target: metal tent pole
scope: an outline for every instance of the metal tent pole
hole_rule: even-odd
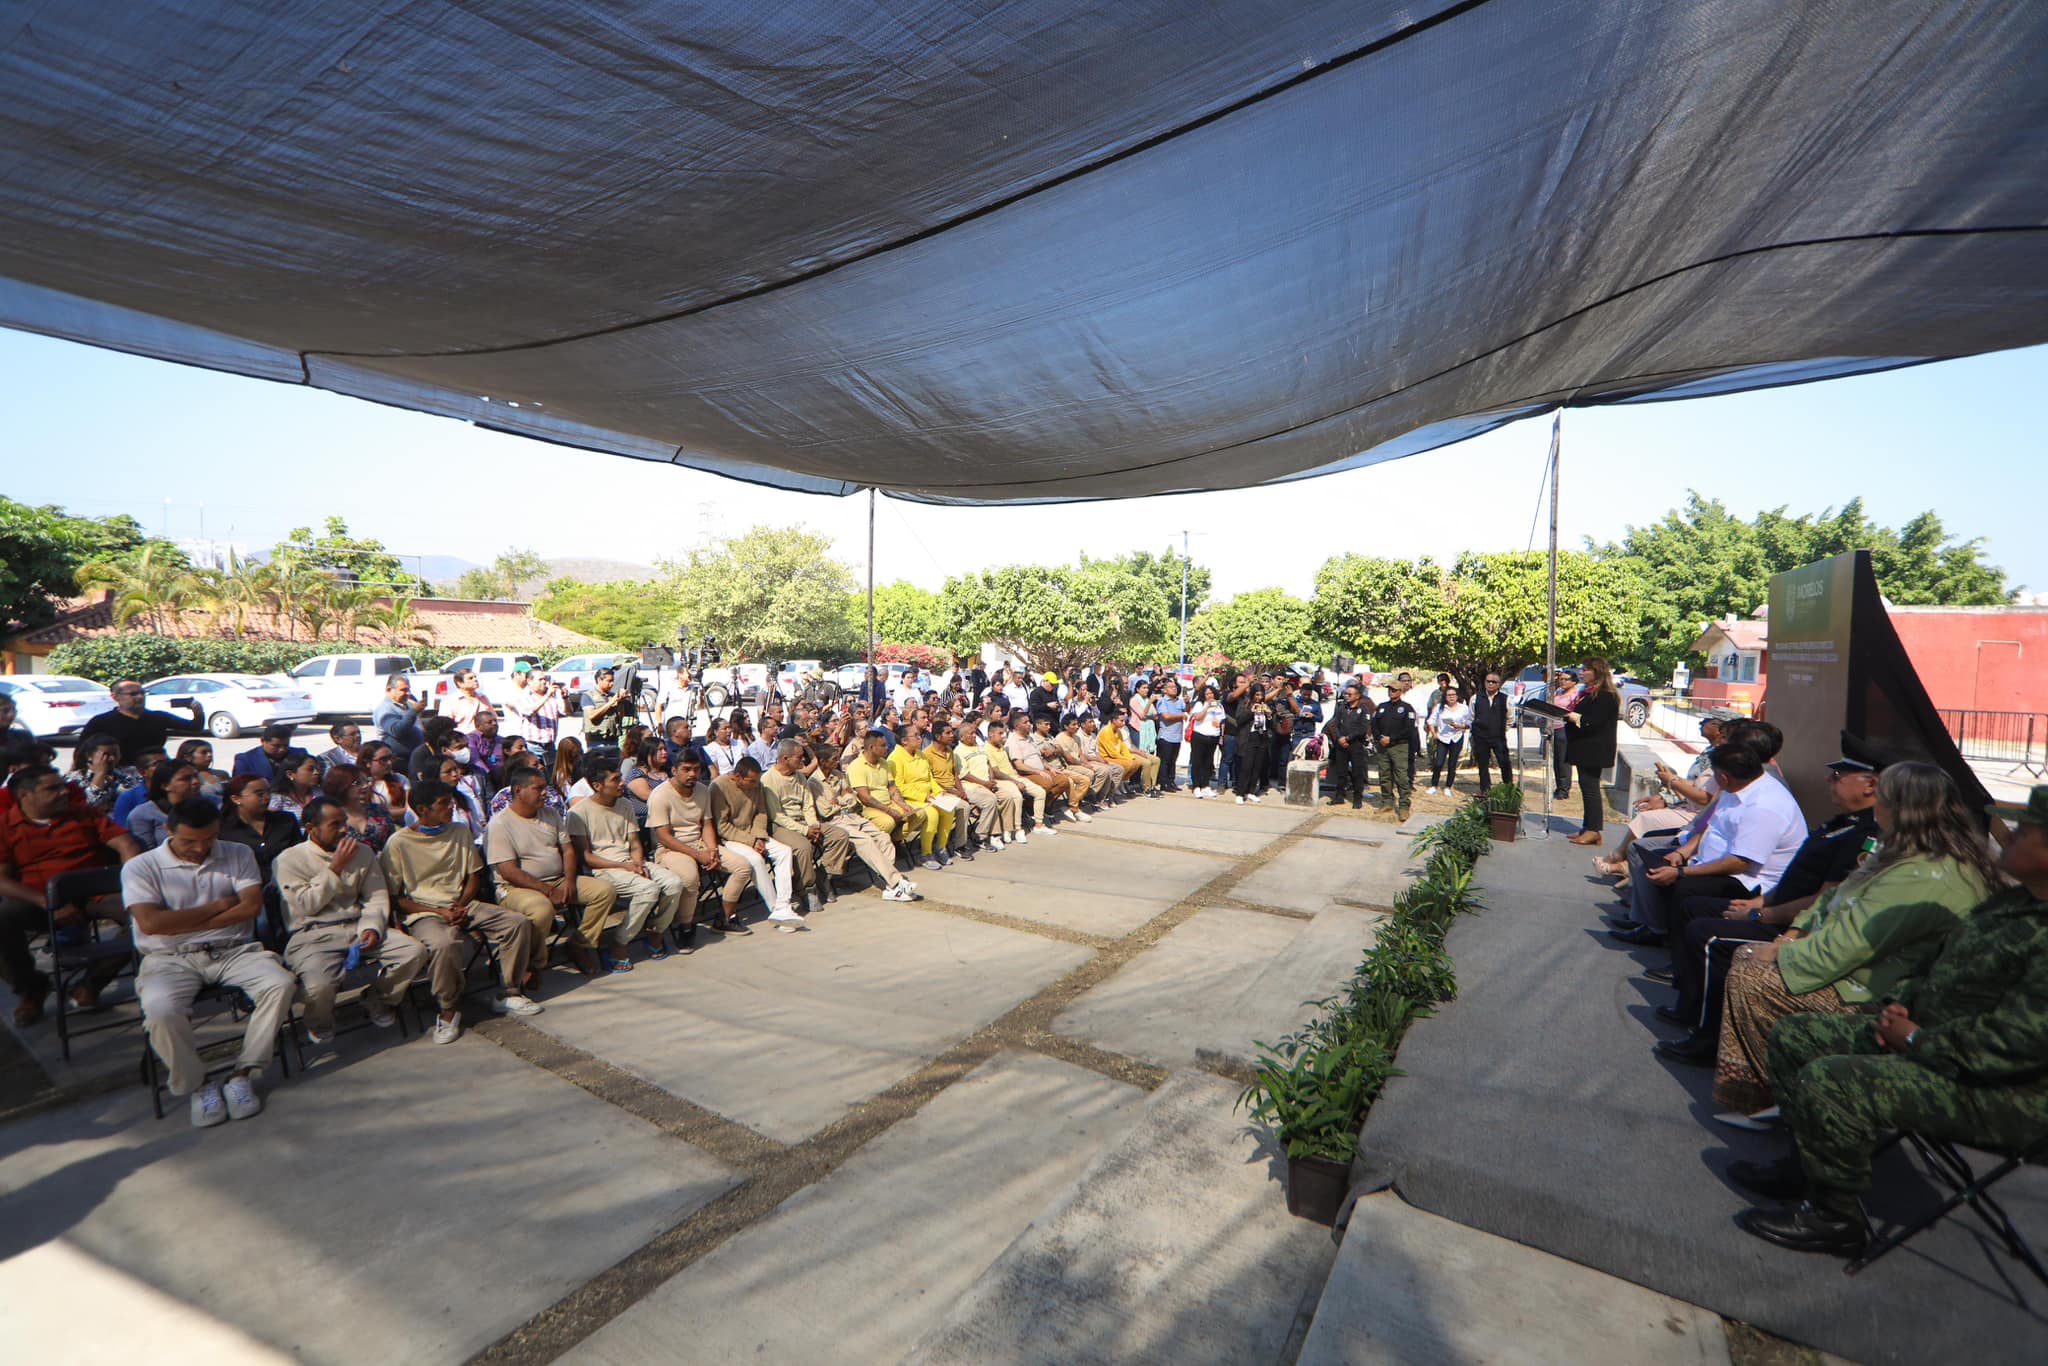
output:
[[[874,668],[874,486],[871,482],[868,486],[868,668]]]
[[[1183,579],[1181,599],[1180,626],[1179,668],[1185,669],[1187,665],[1187,649],[1186,634],[1190,555],[1189,550],[1189,532],[1184,529],[1183,566]]]
[[[1548,598],[1544,684],[1547,699],[1554,701],[1553,681],[1556,677],[1557,628],[1558,506],[1562,408],[1554,414],[1548,460],[1550,471],[1548,570]],[[1550,771],[1552,747],[1546,730],[1539,763],[1544,801],[1542,831],[1545,839],[1552,835],[1552,812],[1555,777]]]

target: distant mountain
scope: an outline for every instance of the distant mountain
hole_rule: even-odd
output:
[[[551,560],[546,575],[519,584],[516,597],[526,601],[538,596],[548,582],[558,578],[567,578],[584,583],[601,583],[650,579],[658,572],[652,566],[602,558],[573,557]],[[447,556],[427,556],[422,559],[425,575],[440,593],[447,595],[454,593],[456,581],[468,570],[485,567],[474,562]]]

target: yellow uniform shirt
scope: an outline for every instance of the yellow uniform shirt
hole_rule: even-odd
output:
[[[1102,758],[1120,763],[1127,763],[1135,757],[1129,749],[1119,727],[1113,726],[1104,726],[1097,731],[1095,738],[1098,744],[1098,751]]]
[[[1010,759],[1003,745],[991,738],[983,744],[981,748],[991,770],[998,779],[1005,779],[1022,784],[1024,780]]]
[[[957,750],[952,754],[942,754],[935,748],[929,746],[919,752],[929,765],[934,783],[939,791],[948,791],[958,783],[956,764]]]
[[[932,768],[923,750],[913,754],[900,745],[889,756],[888,765],[897,786],[906,802],[926,803],[939,789],[934,779]]]
[[[848,784],[854,789],[869,789],[878,804],[887,804],[889,788],[892,782],[892,765],[889,759],[878,765],[862,757],[846,767],[845,774]]]

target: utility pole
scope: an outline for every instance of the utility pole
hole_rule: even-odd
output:
[[[1189,532],[1184,528],[1183,537],[1183,580],[1181,598],[1180,625],[1180,668],[1185,669],[1188,664],[1186,634],[1190,555],[1189,550]]]
[[[872,485],[869,490],[868,511],[867,599],[867,639],[866,662],[870,668],[874,668],[876,649],[875,626],[875,509],[876,490]]]

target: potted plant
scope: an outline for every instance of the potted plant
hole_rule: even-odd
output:
[[[1341,1017],[1326,1018],[1278,1046],[1259,1044],[1263,1056],[1254,1081],[1238,1099],[1255,1120],[1268,1124],[1283,1148],[1287,1170],[1288,1212],[1332,1226],[1349,1187],[1350,1164],[1356,1153],[1362,1111],[1392,1072],[1391,1058],[1378,1039],[1366,1036]]]
[[[1513,841],[1518,837],[1523,803],[1523,794],[1518,784],[1503,781],[1489,789],[1485,798],[1491,837],[1498,841]]]

